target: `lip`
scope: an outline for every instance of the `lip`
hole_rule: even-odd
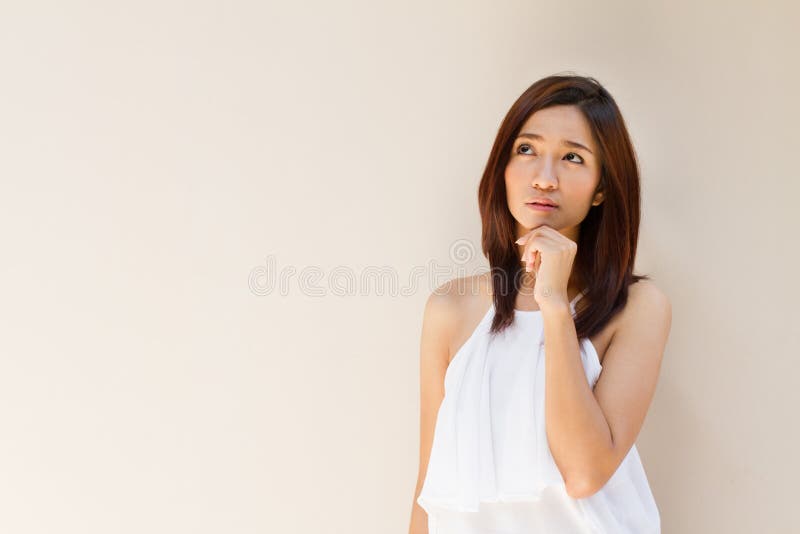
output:
[[[526,202],[526,206],[536,211],[540,211],[547,212],[554,211],[558,207],[555,202],[545,197],[536,197],[531,199]]]
[[[550,199],[545,197],[535,197],[525,202],[527,204],[531,204],[536,203],[544,205],[548,205],[553,207],[557,207],[559,205]]]
[[[530,203],[526,203],[526,206],[534,210],[539,211],[543,211],[548,212],[553,211],[557,209],[557,206],[538,204]]]

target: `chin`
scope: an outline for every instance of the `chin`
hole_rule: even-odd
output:
[[[524,225],[527,229],[531,230],[538,227],[543,226],[549,226],[557,230],[560,228],[555,223],[547,218],[542,218],[534,221],[530,221]]]

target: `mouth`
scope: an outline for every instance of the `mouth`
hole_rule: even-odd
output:
[[[558,207],[554,204],[546,203],[537,201],[535,202],[529,202],[525,205],[532,209],[538,211],[554,211]]]

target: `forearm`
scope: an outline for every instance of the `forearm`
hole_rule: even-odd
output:
[[[543,313],[546,361],[545,366],[545,407],[546,433],[551,452],[568,487],[574,488],[577,493],[592,485],[599,467],[613,448],[613,440],[609,425],[587,381],[581,359],[579,343],[569,304],[552,307]]]

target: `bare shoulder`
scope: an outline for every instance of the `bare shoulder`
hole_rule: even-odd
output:
[[[636,283],[629,286],[629,302],[626,306],[626,313],[629,307],[637,312],[648,311],[653,311],[663,315],[671,315],[671,302],[667,294],[661,289],[651,280],[641,280]]]
[[[423,319],[423,334],[427,333],[430,337],[434,337],[440,342],[444,341],[447,336],[452,332],[457,322],[457,318],[458,304],[451,280],[439,286],[432,291],[426,300]]]
[[[651,280],[641,280],[629,286],[628,300],[622,313],[614,335],[618,334],[620,330],[632,330],[644,329],[651,332],[653,336],[666,338],[671,328],[672,310],[671,301],[666,293]]]
[[[427,298],[424,309],[422,331],[422,352],[423,360],[427,360],[429,365],[446,366],[449,361],[448,353],[450,340],[458,326],[459,318],[459,301],[456,280],[449,280],[434,289]]]
[[[471,276],[454,278],[442,284],[432,291],[426,302],[426,313],[432,322],[440,323],[442,325],[457,326],[462,316],[461,312],[474,308],[487,307],[491,302],[491,298],[487,292],[487,281],[485,275],[473,275]]]
[[[484,273],[470,276],[454,278],[437,287],[429,296],[426,305],[424,327],[432,335],[443,345],[447,347],[447,359],[448,363],[457,350],[461,346],[491,305],[491,298],[488,285],[488,278]]]

